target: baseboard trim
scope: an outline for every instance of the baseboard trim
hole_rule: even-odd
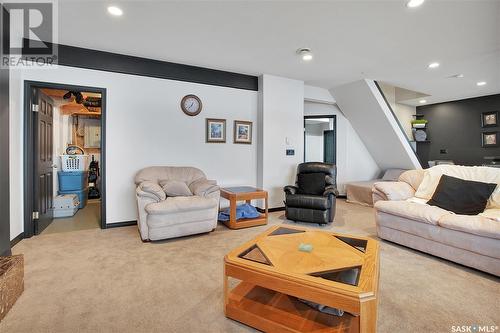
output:
[[[279,207],[271,208],[268,209],[268,212],[271,212],[284,211],[285,209],[284,205],[283,207]],[[257,211],[261,213],[264,213],[265,211],[266,210],[259,207],[256,207]]]
[[[25,238],[24,236],[24,232],[21,232],[20,234],[10,241],[10,245],[11,249],[13,247],[23,239]]]
[[[135,220],[131,220],[133,221],[126,221],[114,223],[110,223],[106,224],[106,228],[111,228],[124,227],[128,226],[137,225],[137,221]]]

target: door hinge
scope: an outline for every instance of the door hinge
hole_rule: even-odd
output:
[[[32,219],[34,220],[38,220],[39,218],[39,212],[37,211],[33,211],[32,215]]]
[[[39,112],[39,105],[35,104],[32,104],[32,112]]]

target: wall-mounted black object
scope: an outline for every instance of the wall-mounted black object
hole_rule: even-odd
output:
[[[166,79],[198,83],[219,86],[258,91],[258,77],[249,75],[182,64],[126,55],[96,50],[64,45],[58,45],[58,64],[60,65],[105,71]],[[48,45],[52,45],[51,43],[43,42]]]
[[[295,155],[295,150],[293,149],[286,149],[286,156],[291,156]]]
[[[0,68],[0,190],[0,256],[11,255],[10,240],[10,204],[9,181],[9,68],[2,65]],[[1,38],[5,45],[10,45],[9,13],[0,5],[0,27],[5,25],[6,29],[0,29],[2,34]],[[8,51],[4,53],[4,47],[0,47],[2,60],[4,55],[8,55]]]
[[[468,165],[481,165],[485,164],[484,156],[500,156],[500,147],[495,147],[483,148],[481,139],[483,131],[481,120],[483,113],[493,112],[500,110],[500,94],[486,96],[421,106],[417,106],[417,114],[422,115],[432,124],[427,130],[429,137],[432,137],[432,142],[425,145],[418,145],[417,153],[424,167],[428,167],[428,160],[439,160],[443,158],[440,151],[445,146],[448,152],[445,159],[449,160],[453,160],[455,164]],[[490,127],[488,131],[495,131],[500,130],[500,127]]]
[[[448,154],[448,150],[446,149],[440,149],[440,154]]]

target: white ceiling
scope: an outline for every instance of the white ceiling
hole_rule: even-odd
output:
[[[405,6],[406,0],[378,1],[182,1],[131,1],[103,2],[59,0],[59,43],[218,69],[258,75],[264,73],[304,80],[306,84],[328,88],[363,78],[370,78],[431,95],[425,99],[430,103],[476,96],[500,93],[500,1],[449,1],[427,0],[420,8],[410,9]],[[310,47],[314,53],[314,60],[305,64],[294,54],[298,47]],[[105,9],[111,3],[123,9],[125,15],[112,18]],[[435,60],[442,64],[435,70],[427,70],[427,65]],[[481,87],[475,86],[477,81],[487,81],[488,85]],[[461,79],[447,78],[459,73],[466,75]]]

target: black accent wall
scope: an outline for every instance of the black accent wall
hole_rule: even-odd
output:
[[[10,255],[10,217],[9,172],[9,69],[4,67],[0,67],[0,255]],[[8,15],[4,9],[0,6],[0,27],[4,20],[9,20]],[[7,43],[9,40],[9,29],[3,29],[1,39]],[[5,27],[9,26],[7,21]]]
[[[422,106],[416,108],[417,114],[422,115],[429,121],[427,130],[429,143],[424,143],[418,144],[417,150],[417,154],[424,168],[428,166],[427,162],[430,160],[453,160],[455,164],[468,165],[481,165],[488,162],[483,158],[486,156],[500,156],[500,146],[496,147],[482,148],[482,132],[500,131],[500,126],[484,128],[481,127],[481,118],[483,112],[500,111],[500,94],[493,95]]]

